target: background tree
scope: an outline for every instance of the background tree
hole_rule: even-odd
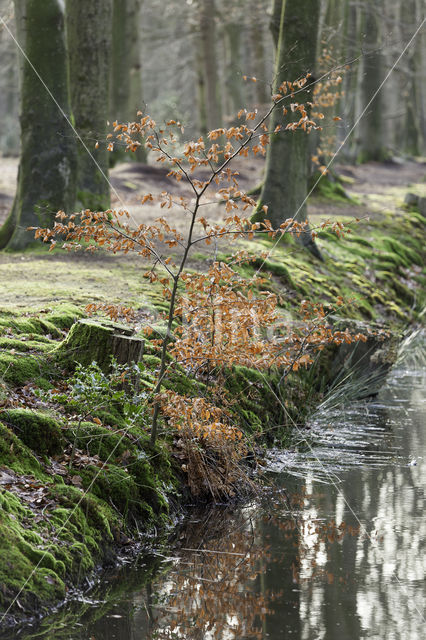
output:
[[[144,110],[144,105],[142,91],[140,27],[142,0],[113,0],[112,28],[111,82],[110,89],[110,118],[121,122],[134,120],[138,110]],[[124,151],[114,154],[115,160],[131,159],[140,162],[146,162],[147,156],[146,149],[142,145],[134,154],[126,155]]]
[[[282,108],[278,107],[273,111],[270,126],[272,132],[267,153],[265,178],[254,220],[268,218],[276,228],[287,218],[294,218],[299,221],[307,220],[306,202],[308,179],[309,139],[304,130],[284,131],[288,121],[283,112]],[[277,93],[280,86],[284,81],[301,79],[308,73],[312,73],[315,68],[319,14],[319,3],[315,0],[302,3],[293,0],[281,1],[280,27],[277,45],[274,93]],[[304,90],[298,92],[292,101],[305,104],[312,99],[310,82],[307,82]],[[319,257],[319,253],[308,232],[300,236],[301,242]],[[275,0],[274,13],[275,19],[278,13],[277,5],[279,0]],[[268,208],[266,215],[262,208],[265,204]],[[300,113],[296,113],[297,121],[300,117]]]
[[[383,0],[365,0],[362,31],[363,35],[362,77],[361,82],[362,110],[366,107],[383,81],[385,72],[382,40],[380,26],[383,10]],[[360,134],[359,138],[360,146],[358,154],[358,161],[364,162],[370,160],[381,161],[387,158],[389,154],[386,148],[384,138],[383,112],[384,104],[384,92],[379,90],[360,121]]]
[[[20,56],[15,44],[5,29],[0,27],[0,58],[1,62],[0,69],[0,153],[9,156],[15,156],[19,154],[19,129],[17,121],[17,115],[19,111],[19,84],[17,80]],[[13,3],[9,1],[7,4],[4,0],[0,4],[0,14],[10,30],[16,35],[16,23],[23,25],[24,21],[15,16],[15,20],[13,19],[14,15]]]
[[[222,116],[220,90],[218,80],[218,65],[216,51],[216,7],[215,0],[200,0],[199,14],[200,24],[200,53],[202,80],[204,89],[200,96],[200,100],[204,99],[204,105],[200,104],[200,110],[201,114],[205,109],[205,115],[207,131],[220,127],[222,123]]]
[[[71,99],[72,110],[76,129],[85,144],[77,143],[78,162],[77,181],[77,206],[103,210],[108,209],[110,200],[109,185],[106,177],[108,173],[108,152],[103,142],[107,134],[111,40],[112,0],[67,0],[66,13]],[[95,141],[99,138],[102,142],[95,150]]]
[[[76,143],[71,129],[64,116],[70,117],[70,107],[63,5],[59,0],[44,0],[43,4],[35,0],[15,0],[16,16],[25,16],[25,26],[18,25],[17,31],[27,58],[23,65],[21,85],[21,152],[17,191],[12,209],[0,231],[0,248],[23,249],[34,241],[32,233],[26,230],[29,225],[49,224],[58,209],[71,210],[74,204],[76,168]],[[46,86],[42,86],[41,77]]]
[[[426,80],[426,27],[418,35],[409,50],[404,71],[406,85],[403,90],[404,101],[406,106],[402,143],[406,152],[415,155],[421,155],[426,147],[426,92],[425,88]],[[398,22],[401,27],[403,39],[408,40],[412,33],[412,25],[420,25],[425,16],[424,5],[418,0],[409,0],[399,7],[400,13]]]

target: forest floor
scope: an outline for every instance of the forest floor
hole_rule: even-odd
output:
[[[336,203],[322,198],[311,198],[308,203],[308,216],[324,216],[343,215],[361,217],[391,209],[399,204],[405,193],[414,185],[417,194],[426,196],[426,163],[407,160],[387,163],[378,163],[372,162],[361,165],[336,165],[336,172],[348,180],[345,187],[348,192],[360,198],[361,206],[348,202],[341,201]],[[128,209],[135,224],[150,224],[160,215],[164,214],[157,205],[140,204],[141,196],[147,193],[157,194],[168,189],[172,195],[191,197],[190,187],[182,182],[178,183],[167,177],[168,170],[160,166],[129,163],[122,163],[111,169],[110,178],[113,189],[111,207]],[[15,192],[18,167],[18,158],[0,157],[0,225],[4,222],[12,205]],[[240,158],[234,167],[239,173],[238,180],[241,190],[249,190],[260,183],[264,166],[264,158]],[[208,206],[208,219],[215,220],[223,216],[223,207],[213,203]],[[174,216],[174,224],[181,229],[185,223],[184,217]]]
[[[130,256],[112,256],[104,252],[93,254],[72,254],[56,251],[51,255],[29,252],[18,254],[0,252],[2,288],[0,303],[1,308],[39,307],[52,302],[71,301],[82,305],[101,299],[117,302],[127,298],[129,303],[134,302],[140,291],[134,276],[134,268],[142,266]],[[323,219],[376,219],[401,209],[406,192],[412,191],[422,196],[426,196],[426,164],[421,162],[403,161],[392,163],[370,163],[356,166],[340,165],[335,169],[346,181],[343,187],[354,200],[330,199],[313,193],[308,202],[308,214],[313,223]],[[150,224],[161,215],[168,214],[173,226],[184,233],[188,219],[177,210],[160,209],[158,204],[141,204],[141,197],[147,193],[158,194],[166,189],[174,196],[191,197],[190,186],[167,178],[167,169],[158,166],[123,163],[111,169],[110,178],[113,189],[111,207],[129,210],[131,225]],[[12,205],[16,184],[18,162],[16,158],[0,157],[0,225],[4,222]],[[242,190],[248,190],[260,183],[264,166],[264,159],[238,159],[239,185]],[[211,222],[221,220],[225,215],[224,206],[216,201],[213,196],[207,198],[203,214]],[[190,260],[190,267],[200,268],[214,251],[208,247],[203,247],[202,254],[195,252]],[[220,248],[226,251],[227,247],[225,241]]]

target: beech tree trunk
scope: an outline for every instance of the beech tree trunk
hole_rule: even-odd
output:
[[[253,44],[254,56],[254,74],[257,79],[255,87],[256,102],[260,105],[268,103],[270,99],[270,92],[269,85],[270,79],[267,75],[266,66],[265,51],[264,32],[261,13],[263,9],[256,0],[254,0],[250,9],[253,20],[251,28],[251,36]]]
[[[287,218],[293,218],[299,221],[305,221],[307,217],[306,199],[308,186],[309,138],[303,130],[283,131],[270,135],[270,143],[267,150],[266,174],[257,210],[253,217],[254,221],[268,218],[276,228]],[[293,81],[305,76],[309,72],[314,72],[319,14],[319,1],[309,0],[303,3],[296,0],[288,0],[281,3],[279,38],[277,44],[274,94],[284,80]],[[271,117],[270,130],[274,131],[277,126],[285,127],[289,120],[289,116],[284,116],[281,108],[276,108]],[[321,256],[312,240],[311,235],[308,231],[300,236],[300,242],[319,258]],[[311,100],[310,84],[308,82],[305,90],[297,94],[294,101],[305,104]],[[271,27],[274,31],[278,14],[277,1],[275,0]],[[266,216],[262,211],[263,204],[269,206]]]
[[[239,110],[244,107],[243,89],[241,67],[241,29],[240,25],[234,22],[230,22],[225,25],[225,30],[227,42],[227,62],[226,66],[227,72],[226,83],[226,87],[230,105],[229,114],[234,122],[237,120],[236,116]]]
[[[215,21],[216,11],[215,0],[202,0],[200,10],[200,37],[204,82],[204,90],[206,121],[208,131],[218,128],[222,125],[222,118],[220,94],[218,80],[216,50],[216,30]]]
[[[384,58],[381,50],[379,25],[383,11],[382,0],[366,0],[364,10],[363,39],[363,48],[364,52],[362,72],[361,90],[362,94],[362,110],[366,107],[379,87],[384,77]],[[367,109],[360,122],[360,147],[358,155],[358,162],[377,161],[383,161],[389,156],[384,143],[384,119],[383,91],[379,91]]]
[[[425,104],[426,93],[424,88],[426,80],[425,51],[426,40],[424,28],[418,35],[407,53],[406,63],[408,67],[406,96],[406,114],[404,126],[404,137],[402,144],[406,152],[413,155],[422,155],[425,150],[426,134],[426,109]],[[409,0],[400,7],[401,17],[402,32],[404,41],[408,41],[416,26],[420,24],[424,15],[421,9],[418,0]]]
[[[112,0],[67,0],[66,7],[67,31],[71,96],[71,102],[76,130],[91,153],[91,157],[81,142],[77,141],[78,164],[77,179],[77,206],[95,210],[107,210],[110,205],[110,188],[107,180],[109,156],[106,146],[109,88],[109,75],[111,55],[111,38]],[[100,140],[99,149],[95,148],[96,139]]]
[[[139,22],[142,0],[113,0],[112,37],[111,84],[110,98],[111,102],[110,111],[110,118],[122,122],[131,122],[137,120],[137,111],[144,111],[144,105],[142,92],[141,57],[141,49],[139,33]],[[147,158],[147,151],[143,145],[134,153],[126,153],[116,148],[111,160],[134,160],[144,163]]]
[[[17,30],[27,57],[22,66],[21,89],[21,153],[18,177],[17,191],[12,209],[0,232],[0,249],[22,250],[34,242],[33,232],[27,230],[28,226],[50,226],[58,209],[69,211],[74,208],[76,169],[76,145],[73,132],[63,114],[42,82],[46,85],[65,114],[70,118],[70,107],[63,5],[60,0],[15,0],[17,17],[25,15],[25,38],[23,34],[24,29],[20,23]],[[35,73],[33,66],[41,78]]]

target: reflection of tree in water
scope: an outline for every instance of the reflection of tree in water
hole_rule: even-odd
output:
[[[262,539],[257,541],[254,528],[254,508],[248,507],[237,511],[230,517],[229,510],[212,509],[202,524],[195,518],[194,524],[185,528],[179,541],[182,549],[179,553],[178,570],[171,573],[157,592],[157,601],[153,608],[157,613],[152,638],[182,638],[193,640],[204,640],[216,638],[262,638],[262,622],[269,611],[269,604],[275,596],[268,592],[260,593],[255,589],[257,577],[270,557]]]
[[[312,516],[306,508],[307,495],[303,492],[276,495],[262,508],[258,505],[238,510],[230,515],[229,510],[212,509],[203,523],[195,516],[192,523],[181,532],[178,566],[156,590],[156,597],[153,604],[154,620],[152,637],[159,640],[177,638],[192,640],[231,640],[282,636],[276,631],[287,629],[294,633],[300,626],[298,585],[303,581],[326,575],[323,566],[313,560],[310,575],[306,577],[301,569],[311,562],[318,550],[323,549],[327,559],[331,548],[349,534],[356,536],[359,530],[344,523],[326,522]]]
[[[300,637],[304,640],[323,638],[330,640],[367,637],[376,640],[384,638],[407,638],[419,640],[425,636],[421,617],[424,593],[424,546],[426,538],[426,524],[424,518],[425,462],[421,457],[425,452],[424,397],[417,392],[425,383],[400,372],[396,372],[378,399],[382,404],[375,407],[373,402],[369,407],[369,416],[364,416],[366,433],[381,421],[385,433],[381,443],[381,454],[378,446],[367,452],[363,466],[346,472],[339,493],[332,486],[326,490],[316,487],[311,505],[311,517],[321,514],[334,518],[338,526],[344,518],[356,525],[356,516],[349,510],[348,505],[358,514],[366,530],[366,534],[353,538],[349,536],[330,549],[327,559],[323,558],[321,546],[311,547],[312,564],[323,564],[327,580],[319,580],[310,574],[309,565],[304,567],[300,598],[300,611],[303,622]],[[414,452],[419,456],[414,466],[407,464]]]

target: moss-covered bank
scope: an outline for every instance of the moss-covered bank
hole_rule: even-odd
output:
[[[97,566],[114,558],[117,547],[126,546],[142,534],[171,520],[170,504],[177,503],[185,489],[185,472],[173,446],[173,438],[163,438],[155,448],[150,447],[148,432],[150,414],[148,408],[131,415],[125,411],[121,391],[89,406],[70,394],[70,378],[73,374],[73,359],[67,351],[69,329],[84,315],[81,294],[74,295],[71,286],[67,295],[62,289],[60,297],[78,302],[40,304],[39,310],[8,307],[0,314],[0,556],[0,611],[8,613],[3,623],[33,612],[39,615],[66,597],[68,586],[79,584]],[[249,274],[258,268],[271,277],[266,286],[279,293],[281,309],[288,319],[296,319],[300,301],[305,298],[333,303],[339,295],[346,301],[334,323],[344,323],[351,318],[356,329],[362,327],[397,334],[403,327],[417,319],[424,305],[424,219],[418,212],[406,210],[395,216],[384,216],[358,226],[343,239],[327,232],[320,232],[318,242],[325,261],[320,263],[299,248],[279,244],[266,262],[259,261],[245,268]],[[260,371],[236,366],[223,377],[234,419],[250,439],[256,436],[255,443],[288,443],[294,423],[300,423],[341,369],[355,369],[357,358],[362,368],[376,348],[371,344],[371,352],[358,357],[333,347],[320,352],[312,369],[288,375],[282,385],[280,371]],[[136,274],[127,280],[131,299],[144,298],[143,310],[164,310],[164,301],[159,291],[139,282]],[[158,359],[148,341],[138,381],[140,397],[151,391]],[[194,380],[177,366],[167,386],[190,396],[206,391],[205,381]],[[257,252],[271,246],[268,242],[247,243],[247,249]],[[101,265],[93,264],[89,274],[99,287]],[[393,350],[384,348],[381,342],[381,363],[385,368]],[[108,299],[108,278],[97,299]],[[13,283],[17,288],[28,286],[27,280]],[[77,281],[78,265],[73,272]]]

